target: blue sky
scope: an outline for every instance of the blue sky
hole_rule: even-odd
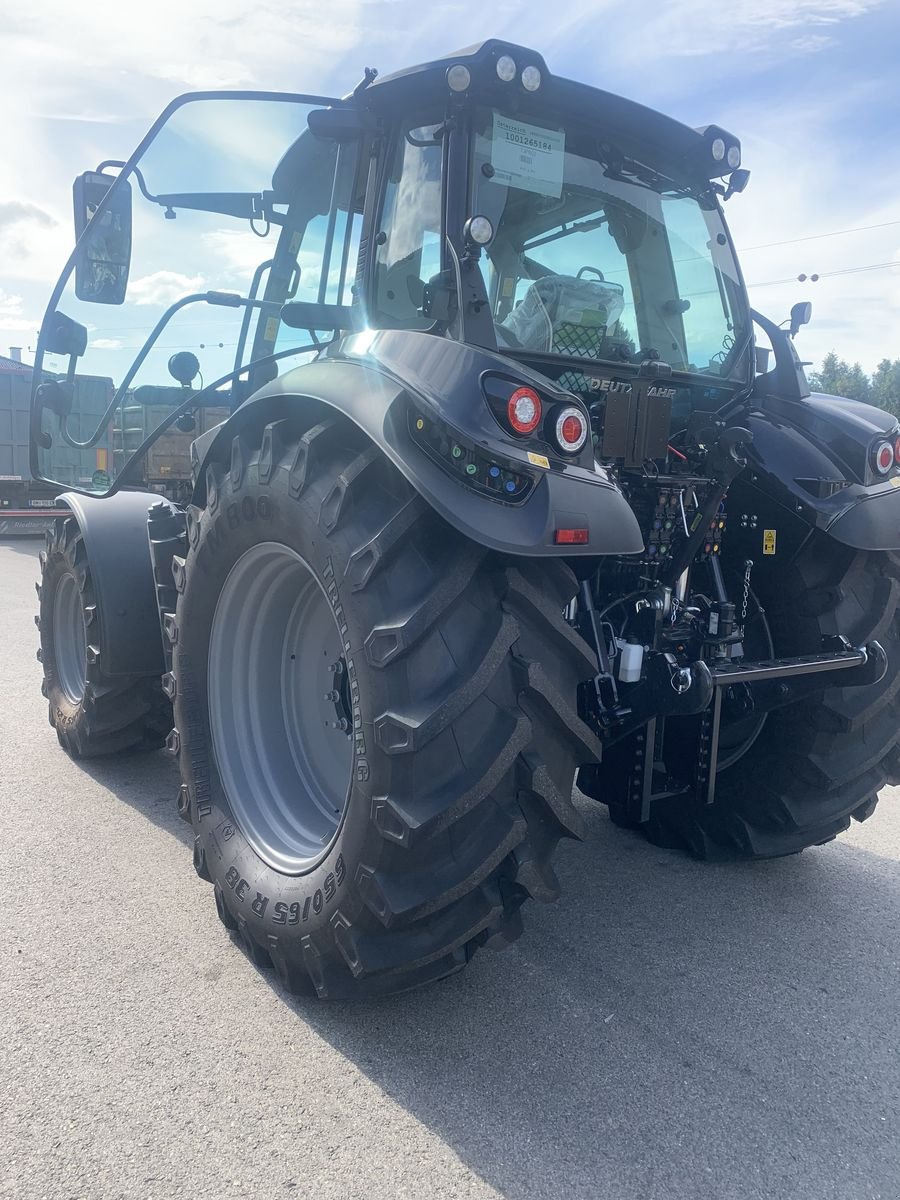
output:
[[[172,95],[199,87],[258,87],[340,94],[355,84],[368,64],[388,71],[492,36],[504,37],[542,52],[551,70],[640,100],[694,125],[720,123],[741,137],[752,183],[727,209],[755,306],[781,320],[796,299],[813,300],[814,321],[797,342],[804,357],[818,361],[831,348],[871,370],[882,356],[900,357],[900,199],[900,157],[896,152],[900,99],[896,78],[900,7],[891,0],[747,0],[738,7],[704,0],[657,3],[646,0],[543,3],[421,3],[416,0],[332,0],[328,3],[221,0],[164,0],[134,8],[104,0],[86,6],[38,0],[6,15],[0,58],[0,102],[6,117],[0,175],[0,354],[11,344],[33,345],[43,303],[71,245],[71,179],[105,157],[123,157]],[[770,282],[895,261],[896,267],[819,279],[818,283]],[[806,241],[795,239],[873,224],[884,228]]]

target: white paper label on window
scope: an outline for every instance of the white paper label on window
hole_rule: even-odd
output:
[[[565,133],[561,130],[550,130],[520,122],[495,112],[493,118],[491,161],[495,173],[493,178],[496,182],[556,198],[561,197],[564,167]]]

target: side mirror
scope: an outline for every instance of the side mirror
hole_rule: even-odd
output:
[[[332,108],[315,109],[309,113],[308,124],[310,131],[317,137],[338,142],[356,141],[365,134],[378,132],[380,128],[379,120],[367,111],[351,107],[336,107]]]
[[[75,231],[77,241],[75,269],[75,293],[78,299],[101,304],[123,304],[125,297],[130,266],[132,235],[132,204],[130,184],[125,180],[119,182],[111,196],[109,191],[116,180],[110,176],[94,172],[86,172],[75,179],[73,190]],[[90,228],[87,227],[99,209],[99,215]]]
[[[808,302],[798,302],[792,306],[790,314],[790,336],[794,337],[801,327],[809,323],[812,315],[812,303]]]
[[[357,315],[351,307],[322,303],[293,301],[283,305],[280,314],[282,323],[289,328],[311,331],[350,331],[355,329],[357,324]]]

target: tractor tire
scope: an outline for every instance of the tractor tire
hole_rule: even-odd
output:
[[[81,532],[75,516],[58,517],[47,533],[47,546],[40,556],[41,580],[37,587],[40,608],[36,621],[40,634],[38,657],[43,667],[42,693],[49,704],[49,723],[56,731],[60,745],[73,759],[88,758],[130,751],[160,749],[171,723],[170,705],[161,688],[159,676],[106,676],[103,671],[102,612],[103,597],[97,594]]]
[[[744,756],[720,774],[712,806],[683,801],[656,801],[642,831],[654,845],[683,849],[703,859],[768,858],[794,854],[810,846],[825,844],[849,827],[851,820],[864,821],[875,811],[879,791],[885,783],[900,782],[900,582],[900,553],[856,551],[816,532],[793,563],[754,579],[754,588],[764,605],[777,656],[818,653],[824,636],[842,634],[856,646],[877,639],[889,658],[886,676],[875,686],[852,688],[830,688],[792,706],[770,712],[759,736]]]
[[[577,588],[573,574],[561,561],[509,561],[464,539],[435,514],[380,452],[342,417],[328,415],[310,429],[283,419],[233,439],[230,462],[206,465],[206,506],[187,508],[187,558],[173,561],[178,606],[171,626],[175,725],[169,746],[179,757],[183,782],[178,807],[194,824],[194,869],[213,886],[218,915],[256,965],[274,967],[285,989],[322,998],[352,999],[390,994],[442,978],[460,969],[480,946],[502,948],[521,933],[520,909],[525,899],[554,900],[560,889],[549,861],[559,838],[580,836],[582,822],[570,799],[576,767],[599,752],[597,740],[576,714],[578,684],[596,671],[594,656],[563,620],[562,610]]]

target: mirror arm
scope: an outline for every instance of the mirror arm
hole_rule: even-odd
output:
[[[65,442],[75,449],[90,449],[101,440],[106,426],[124,397],[134,378],[162,332],[173,316],[182,308],[195,302],[205,302],[213,305],[229,307],[281,308],[280,303],[271,301],[249,300],[236,294],[223,292],[192,293],[173,303],[162,315],[145,341],[122,382],[116,390],[110,403],[91,437],[84,441],[73,439],[68,432],[66,417],[60,417],[60,431]]]
[[[153,196],[148,190],[142,173],[139,167],[135,166],[132,169],[132,173],[138,181],[139,188],[144,197],[151,202],[157,202],[157,197]],[[114,167],[121,170],[127,165],[125,161],[119,160],[105,160],[96,167],[96,173],[103,174],[106,167]]]
[[[218,388],[230,381],[238,382],[239,376],[270,362],[274,362],[295,354],[311,352],[322,346],[318,342],[314,345],[292,348],[254,360],[238,371],[232,371],[200,389],[191,392],[188,398],[173,410],[133,453],[116,479],[115,491],[124,483],[129,472],[134,464],[139,461],[156,440],[160,437],[179,419],[194,409],[202,406],[207,396],[213,399]]]
[[[774,366],[767,374],[759,376],[756,381],[757,394],[765,394],[759,392],[760,387],[771,389],[776,395],[789,400],[804,400],[810,395],[810,388],[802,365],[797,355],[789,333],[755,310],[751,310],[751,316],[754,322],[763,329],[770,339],[774,355]]]

